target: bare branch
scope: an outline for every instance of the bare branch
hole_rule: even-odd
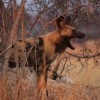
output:
[[[11,34],[9,39],[9,43],[8,46],[12,45],[15,41],[16,39],[17,34],[16,33],[18,25],[19,20],[21,16],[22,12],[24,9],[24,7],[26,0],[22,0],[20,8],[17,14],[16,19],[12,28],[11,33],[10,31]],[[8,65],[8,61],[11,53],[11,50],[7,50],[9,51],[5,53],[5,60],[3,66],[4,70],[5,69],[7,69]],[[6,71],[6,70],[5,70],[5,71]]]
[[[64,52],[74,57],[79,58],[92,58],[98,56],[100,56],[100,52],[94,55],[88,56],[80,56],[73,54],[72,54],[67,51]]]

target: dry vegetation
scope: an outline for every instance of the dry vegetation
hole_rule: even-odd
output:
[[[5,76],[5,80],[6,79],[5,81],[3,77],[0,77],[0,100],[40,100],[39,97],[40,99],[39,95],[38,98],[35,98],[36,87],[35,86],[35,80],[34,75],[35,74],[31,73],[30,72],[26,67],[26,76],[18,78],[16,74],[17,72],[14,70],[11,71],[11,70],[8,71],[8,75]],[[86,85],[88,86],[81,85],[83,84],[75,83],[74,85],[70,85],[70,87],[68,84],[57,81],[54,81],[50,79],[48,79],[48,88],[49,94],[48,99],[45,100],[99,100],[100,98],[100,87],[98,86],[96,87],[90,86]]]
[[[40,0],[32,0],[34,1],[33,5],[31,2],[24,10],[25,0],[20,0],[23,2],[20,7],[17,7],[16,0],[8,0],[8,2],[5,0],[0,0],[0,96],[0,100],[40,100],[40,96],[36,97],[36,76],[34,72],[30,72],[30,69],[26,67],[20,68],[19,69],[15,68],[9,69],[7,63],[9,59],[10,53],[11,52],[4,52],[6,48],[12,45],[15,41],[17,37],[18,40],[21,35],[21,39],[22,39],[30,35],[31,36],[44,33],[53,30],[55,26],[54,25],[54,21],[57,17],[57,15],[64,15],[70,13],[73,17],[73,19],[72,24],[78,27],[82,25],[85,26],[86,24],[90,25],[90,23],[97,24],[100,26],[100,1],[98,0],[68,0],[68,2],[65,0],[54,0],[46,3],[45,0],[44,1]],[[67,52],[64,53],[64,59],[62,59],[59,63],[59,67],[57,71],[57,73],[65,77],[67,77],[74,81],[74,84],[70,84],[61,80],[58,79],[54,81],[55,80],[48,79],[48,98],[45,99],[48,100],[100,100],[100,31],[96,31],[97,29],[92,27],[91,26],[91,30],[93,28],[95,33],[95,34],[94,35],[89,33],[87,31],[87,38],[79,43],[79,41],[72,42],[74,46],[75,44],[76,49],[74,50],[67,49]],[[1,55],[2,51],[4,53],[3,57],[1,57]],[[30,16],[27,12],[27,11],[32,14]],[[92,38],[88,36],[90,35],[93,37]],[[31,7],[34,6],[33,10]],[[5,3],[7,7],[4,6]],[[93,35],[94,36],[95,35],[95,41]],[[56,61],[57,60],[55,60],[54,65]],[[20,23],[20,25],[17,24]],[[58,68],[58,63],[57,66]]]
[[[47,86],[49,94],[48,95],[48,99],[46,97],[46,100],[98,100],[100,99],[100,77],[100,66],[99,57],[97,57],[98,63],[99,64],[94,63],[93,60],[94,62],[93,58],[89,59],[87,62],[87,66],[83,66],[79,63],[81,62],[76,60],[78,59],[74,57],[70,57],[70,59],[68,63],[67,61],[65,67],[65,68],[61,75],[66,76],[74,80],[74,84],[69,84],[71,83],[64,82],[58,79],[56,81],[49,79],[48,80],[48,84]],[[4,75],[1,71],[0,76],[0,100],[40,100],[40,96],[36,97],[35,98],[36,92],[36,77],[34,72],[30,72],[29,68],[25,67],[27,68],[21,68],[17,70],[16,68],[11,69],[9,68],[7,72]],[[61,63],[59,69],[58,68],[58,73],[60,73],[62,69],[63,63]],[[70,61],[71,65],[72,66],[68,66],[68,64]],[[84,59],[83,59],[82,63],[86,63]],[[73,52],[69,50],[70,53],[73,53],[74,51]],[[76,49],[82,49],[80,47]],[[72,68],[69,72],[68,70],[71,68]],[[65,56],[69,57],[68,54]],[[95,52],[94,49],[92,53]],[[91,45],[92,46],[93,46],[92,42]],[[73,67],[75,67],[75,68],[73,70]],[[76,43],[75,45],[77,45]],[[74,64],[74,66],[72,65]],[[76,68],[75,66],[77,66]]]

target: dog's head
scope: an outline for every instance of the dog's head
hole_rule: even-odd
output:
[[[63,40],[63,44],[65,44],[65,46],[70,48],[73,49],[74,49],[74,48],[70,42],[70,40],[74,38],[78,38],[81,39],[85,37],[85,34],[76,30],[75,28],[70,25],[70,16],[69,16],[65,18],[62,16],[60,16],[60,17],[56,19],[56,20],[58,31],[62,40]]]

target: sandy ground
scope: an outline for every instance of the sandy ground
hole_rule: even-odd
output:
[[[94,57],[87,59],[79,59],[71,56],[71,57],[68,55],[66,55],[67,61],[65,65],[64,65],[63,61],[64,62],[62,59],[58,72],[59,74],[64,66],[64,71],[62,72],[62,76],[63,75],[67,77],[72,79],[76,83],[78,82],[83,84],[86,85],[100,86],[100,55],[94,58]],[[79,45],[75,44],[73,45],[77,48],[76,49],[72,51],[73,50],[68,49],[67,51],[71,53],[79,56],[83,56],[82,53],[84,48],[84,52],[85,51],[84,55],[89,56],[94,55],[98,52],[100,52],[100,42],[97,42],[95,41],[90,40],[88,41],[82,45]],[[86,49],[87,48],[89,49]]]

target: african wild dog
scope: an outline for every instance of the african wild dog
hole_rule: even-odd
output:
[[[43,63],[42,67],[41,65],[42,69],[41,74],[40,72],[38,79],[39,77],[38,83],[38,85],[39,83],[38,88],[42,90],[43,94],[47,93],[46,92],[47,77],[47,73],[48,65],[46,65],[46,60],[51,59],[53,58],[56,53],[60,53],[65,51],[64,50],[68,47],[72,49],[75,49],[70,42],[70,40],[74,38],[78,38],[81,39],[85,37],[85,34],[76,30],[75,29],[75,28],[69,25],[70,23],[70,16],[69,16],[66,18],[65,18],[62,16],[60,16],[60,17],[56,19],[57,29],[54,31],[47,34],[42,37],[41,38],[43,46],[43,53],[42,53],[44,57],[43,60],[44,63]],[[42,97],[42,100],[44,99],[44,94]]]
[[[47,62],[53,58],[56,53],[59,53],[57,54],[64,52],[64,50],[68,47],[72,49],[73,50],[74,48],[70,42],[70,40],[74,38],[78,38],[80,39],[84,38],[85,34],[80,32],[76,30],[72,26],[68,25],[70,24],[70,17],[65,18],[62,16],[60,16],[60,17],[56,19],[57,29],[54,31],[40,37],[38,39],[39,42],[37,43],[36,41],[37,45],[33,45],[35,46],[33,47],[31,52],[28,58],[28,61],[29,65],[34,66],[34,68],[37,73],[37,90],[38,88],[37,92],[41,91],[42,92],[42,96],[41,100],[44,100],[45,94],[46,96],[47,80],[47,76],[48,66]],[[33,57],[34,53],[34,50],[38,51],[37,52],[37,63],[38,61],[37,67],[37,71],[36,68],[36,62],[35,62],[36,60],[34,56]],[[30,48],[30,42],[29,45],[27,41],[25,42],[25,46],[24,48],[28,49],[29,46]]]
[[[17,40],[15,44],[13,44],[11,49],[10,50],[12,51],[9,61],[9,67],[12,68],[16,67],[20,67],[20,65],[22,61],[22,57],[25,53],[26,51],[26,55],[25,55],[26,57],[29,49],[30,48],[35,45],[35,39],[31,37],[29,38],[24,39],[26,40]]]

